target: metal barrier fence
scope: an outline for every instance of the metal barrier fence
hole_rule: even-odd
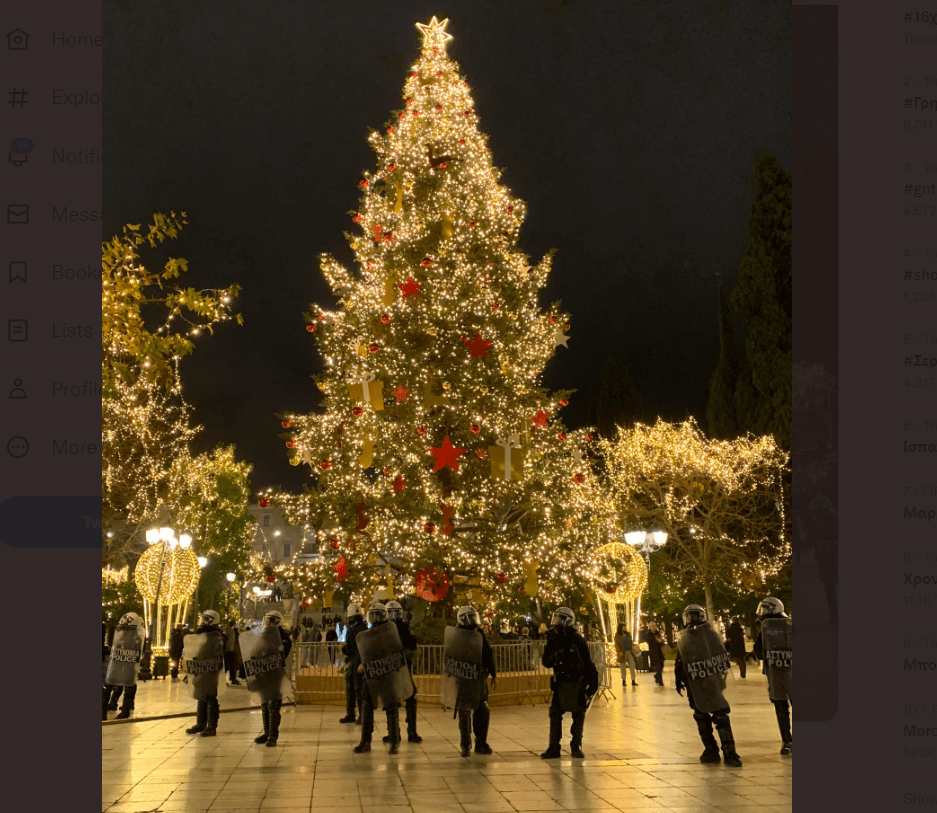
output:
[[[491,645],[498,677],[495,688],[489,692],[489,705],[507,705],[549,702],[552,670],[542,666],[543,642],[538,640],[495,644]],[[345,701],[344,676],[344,660],[341,643],[296,642],[291,652],[291,673],[297,704],[343,705]],[[413,677],[421,702],[440,702],[440,677],[442,673],[443,645],[426,645],[418,648],[413,659]],[[611,670],[618,667],[608,662],[605,643],[588,643],[589,651],[599,675],[599,697],[615,697],[610,688],[616,684],[611,678]]]

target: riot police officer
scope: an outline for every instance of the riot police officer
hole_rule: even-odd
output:
[[[224,635],[220,626],[220,616],[215,610],[206,610],[201,615],[201,623],[194,632],[184,639],[184,654],[190,690],[197,701],[197,714],[196,725],[185,730],[187,734],[199,734],[204,737],[215,736],[220,712],[218,698],[218,693],[225,684],[224,677]],[[193,663],[201,664],[193,668]],[[213,668],[217,663],[217,671]]]
[[[570,712],[572,716],[570,751],[574,758],[585,758],[581,747],[585,717],[591,697],[598,691],[598,672],[592,661],[586,641],[575,629],[575,615],[569,607],[560,607],[554,612],[542,658],[543,666],[554,669],[551,679],[552,700],[549,711],[550,728],[548,749],[540,755],[542,759],[551,759],[560,757],[560,743],[562,735],[562,717],[565,712]]]
[[[403,620],[403,608],[399,602],[392,600],[387,603],[386,607],[388,619],[395,624],[403,646],[408,668],[412,679],[412,659],[418,644],[416,638],[411,631],[410,625]],[[414,680],[413,693],[405,702],[405,713],[408,735],[408,742],[418,743],[422,742],[422,737],[417,734],[417,712],[416,686]],[[382,741],[389,742],[389,736],[385,736]]]
[[[359,605],[353,603],[348,605],[346,615],[347,620],[345,641],[342,651],[345,657],[345,665],[344,676],[346,700],[346,715],[338,721],[343,724],[355,723],[357,709],[357,723],[361,725],[361,685],[362,679],[358,669],[360,659],[356,645],[356,636],[362,631],[368,628]]]
[[[385,710],[387,721],[389,752],[396,755],[400,744],[399,711],[400,703],[412,694],[413,686],[403,653],[403,646],[395,625],[389,625],[385,606],[378,601],[369,605],[368,616],[370,628],[358,634],[356,642],[360,662],[357,669],[364,679],[361,683],[362,704],[361,708],[362,730],[360,743],[353,749],[356,754],[370,751],[374,724],[374,709],[378,700]]]
[[[136,681],[140,666],[145,640],[144,620],[135,612],[129,612],[120,618],[113,640],[103,690],[103,720],[107,720],[107,711],[116,709],[118,698],[122,695],[123,699],[117,718],[128,718],[134,707],[137,685]]]
[[[676,689],[681,696],[684,688],[705,749],[700,758],[700,763],[718,763],[720,759],[719,749],[713,734],[714,725],[720,737],[725,765],[741,768],[742,763],[736,751],[729,717],[730,707],[723,695],[725,675],[729,670],[730,661],[721,637],[713,630],[707,620],[706,611],[698,604],[690,604],[684,610],[683,619],[686,626],[677,643],[678,651],[674,669]]]
[[[792,735],[790,709],[792,694],[792,631],[789,618],[785,612],[783,603],[777,598],[767,597],[759,605],[756,612],[761,628],[754,644],[754,654],[763,661],[763,672],[768,678],[769,697],[774,705],[782,743],[780,754],[786,756],[792,755]]]
[[[457,629],[476,632],[481,640],[481,682],[479,687],[478,702],[474,709],[457,709],[460,734],[461,757],[468,757],[472,746],[472,733],[475,735],[475,753],[488,755],[493,752],[487,742],[490,719],[490,710],[487,702],[488,694],[487,676],[492,677],[491,688],[495,688],[497,681],[497,674],[492,650],[487,640],[479,627],[479,616],[475,608],[470,606],[463,606],[457,611]]]
[[[253,649],[244,656],[248,688],[260,696],[263,726],[263,733],[253,739],[255,743],[273,747],[277,745],[279,728],[281,720],[282,690],[283,680],[286,676],[285,661],[289,656],[292,645],[291,636],[282,628],[283,615],[275,610],[267,613],[264,617],[261,630],[262,635],[269,629],[274,628],[278,631],[280,651],[284,665],[276,668],[254,678],[252,674],[250,659],[259,655],[265,655],[272,650],[275,655],[274,647],[259,648],[257,653],[253,652],[254,637],[248,632],[241,636],[245,646]]]

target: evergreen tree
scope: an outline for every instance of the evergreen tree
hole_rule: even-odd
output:
[[[739,379],[742,391],[736,401],[738,422],[741,429],[759,434],[771,433],[783,448],[791,449],[792,287],[792,176],[771,156],[760,156],[755,164],[755,199],[751,209],[748,241],[737,284],[732,296],[733,305],[741,316],[744,325],[746,357],[754,398],[745,390],[749,384]]]
[[[618,358],[607,358],[602,366],[594,406],[594,421],[600,433],[604,436],[612,436],[616,426],[629,427],[642,418],[642,403],[640,394],[634,381],[626,366]]]
[[[327,364],[316,380],[324,395],[318,413],[281,415],[293,461],[312,467],[316,486],[305,496],[278,495],[291,520],[315,527],[325,560],[298,565],[290,572],[304,597],[323,595],[339,581],[351,585],[354,597],[366,602],[376,590],[409,591],[417,578],[427,594],[441,595],[449,584],[481,606],[493,606],[496,596],[561,590],[575,575],[575,563],[598,523],[580,522],[594,477],[584,456],[586,430],[567,432],[559,418],[569,393],[549,393],[537,384],[556,348],[568,340],[569,317],[555,304],[543,312],[537,302],[550,270],[552,253],[534,265],[516,246],[527,206],[498,181],[467,83],[445,51],[450,36],[436,18],[421,27],[424,47],[403,88],[404,107],[368,138],[378,165],[358,181],[362,201],[351,217],[361,231],[347,235],[359,269],[351,273],[329,256],[322,257],[321,268],[339,300],[339,311],[314,306],[306,318]]]
[[[735,436],[738,432],[735,397],[738,384],[740,362],[733,324],[733,313],[729,297],[724,288],[720,287],[719,333],[720,353],[717,365],[711,378],[707,415],[709,434],[716,439],[727,439]]]

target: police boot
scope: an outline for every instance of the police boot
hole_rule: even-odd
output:
[[[792,736],[791,727],[790,710],[787,700],[783,701],[774,701],[775,710],[782,741],[782,747],[779,754],[787,756],[792,754]]]
[[[699,733],[705,749],[699,760],[702,763],[719,763],[721,760],[718,744],[713,733],[713,727],[710,715],[700,712],[694,712],[694,718],[697,724]]]
[[[583,734],[585,715],[584,710],[574,714],[570,733],[571,737],[570,748],[572,757],[580,759],[586,757],[581,748]]]
[[[122,687],[111,687],[106,708],[111,711],[116,711],[118,708],[118,703],[121,693]]]
[[[270,702],[269,707],[269,737],[266,742],[266,747],[275,747],[277,744],[279,728],[281,717],[280,709],[282,704],[282,700],[275,700]]]
[[[135,706],[134,702],[137,686],[136,685],[126,688],[123,694],[123,700],[121,705],[121,709],[117,716],[118,719],[128,719]]]
[[[215,736],[219,717],[219,704],[217,696],[212,696],[207,699],[207,716],[205,728],[199,735],[205,737]]]
[[[254,743],[261,744],[267,742],[269,735],[269,727],[270,711],[268,703],[263,703],[261,707],[262,717],[263,733],[256,737],[255,736]]]
[[[103,712],[102,720],[106,721],[108,719],[107,715],[108,709],[108,702],[110,690],[106,685],[103,689],[102,704],[102,714]]]
[[[186,730],[186,734],[197,734],[203,731],[206,727],[207,713],[207,702],[203,699],[199,699],[197,703],[196,725]]]
[[[474,713],[473,718],[473,729],[475,737],[475,752],[481,754],[489,755],[493,752],[487,742],[487,738],[490,720],[490,710],[487,702],[482,701]]]
[[[735,743],[729,718],[728,712],[716,712],[713,716],[713,720],[722,745],[723,757],[724,762],[727,766],[734,767],[742,767],[742,762],[735,749]]]
[[[353,748],[354,753],[363,753],[371,750],[371,741],[373,730],[373,706],[369,703],[363,703],[358,722],[362,727],[361,739],[358,745]]]
[[[423,738],[417,733],[417,700],[415,694],[406,700],[406,720],[408,735],[408,742],[417,743],[421,743]]]
[[[389,753],[394,754],[398,753],[399,746],[401,739],[399,720],[399,706],[395,705],[386,709],[387,722],[389,742]]]
[[[460,737],[460,752],[462,757],[468,757],[472,746],[472,712],[467,710],[460,710],[458,713],[458,718]]]
[[[558,709],[551,705],[549,709],[550,730],[549,735],[549,745],[547,750],[540,755],[541,759],[552,759],[560,757],[560,743],[562,732],[561,722],[562,720],[562,714]]]

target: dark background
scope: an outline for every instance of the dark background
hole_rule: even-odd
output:
[[[628,367],[641,394],[646,419],[704,419],[708,385],[718,352],[717,285],[733,286],[745,248],[755,158],[767,152],[791,170],[791,6],[782,2],[609,3],[543,2],[429,5],[418,2],[313,5],[289,0],[266,6],[250,1],[142,4],[108,0],[105,7],[104,235],[116,234],[125,222],[144,222],[153,211],[186,211],[190,224],[170,251],[191,263],[184,284],[200,288],[240,283],[245,326],[224,325],[183,364],[185,392],[205,430],[200,445],[236,442],[239,456],[254,464],[253,484],[299,488],[309,474],[288,464],[275,411],[308,411],[317,400],[310,376],[321,362],[301,315],[313,300],[329,307],[334,301],[315,260],[321,251],[352,261],[342,230],[354,230],[347,213],[358,205],[357,179],[375,164],[365,138],[402,106],[401,89],[422,41],[414,23],[449,16],[449,52],[469,82],[495,164],[506,169],[502,181],[530,206],[519,244],[535,261],[550,247],[559,249],[542,305],[558,299],[572,315],[569,349],[559,348],[545,375],[546,386],[578,389],[563,417],[574,427],[589,420],[589,403],[603,360],[615,356]]]

